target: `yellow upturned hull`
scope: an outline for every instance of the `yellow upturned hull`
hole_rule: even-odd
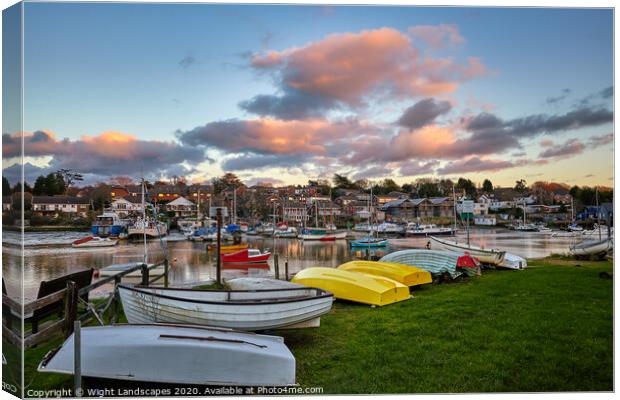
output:
[[[380,276],[370,275],[331,268],[317,267],[302,270],[296,274],[292,281],[306,286],[319,288],[330,292],[338,299],[347,300],[366,304],[382,306],[409,299],[410,295],[408,287],[396,281]]]
[[[239,251],[248,248],[248,244],[239,244],[237,245],[229,245],[221,246],[220,252],[223,253],[229,253]],[[209,245],[209,250],[213,250],[217,249],[217,245]]]
[[[365,261],[353,261],[343,264],[338,267],[339,270],[362,273],[371,275],[380,276],[394,280],[408,286],[413,286],[425,284],[432,282],[432,277],[430,273],[419,268],[402,264],[387,262]]]

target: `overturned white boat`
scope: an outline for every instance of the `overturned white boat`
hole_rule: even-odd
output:
[[[576,256],[588,256],[605,255],[609,252],[613,250],[613,239],[606,238],[601,240],[597,239],[583,241],[569,248],[570,254]]]
[[[316,327],[320,325],[320,316],[330,311],[333,303],[333,297],[331,293],[315,288],[287,288],[260,290],[235,290],[227,291],[197,290],[177,288],[160,288],[125,285],[118,285],[119,291],[128,323],[173,323],[203,325],[230,328],[249,331],[283,328],[295,328]]]
[[[441,250],[452,251],[462,253],[466,252],[483,263],[495,265],[500,265],[504,257],[506,252],[495,249],[485,249],[481,247],[465,243],[458,243],[455,241],[439,239],[431,236],[431,248],[435,250]]]
[[[81,371],[83,377],[139,382],[203,385],[265,386],[286,386],[295,384],[295,359],[280,337],[237,332],[231,330],[173,325],[115,325],[111,326],[86,327],[81,329],[82,358]],[[74,337],[72,334],[65,342],[61,348],[47,354],[38,367],[38,371],[70,374],[74,373]]]
[[[521,270],[527,268],[527,260],[517,255],[509,253],[506,253],[502,261],[498,266],[504,268],[510,269]]]

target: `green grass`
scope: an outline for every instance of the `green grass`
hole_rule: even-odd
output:
[[[278,331],[296,357],[298,383],[303,386],[322,386],[325,393],[407,393],[557,391],[613,391],[613,280],[599,277],[600,272],[612,273],[612,265],[608,261],[592,262],[553,258],[530,263],[530,269],[523,271],[485,271],[482,276],[455,283],[425,286],[413,289],[414,299],[379,308],[349,303],[336,302],[332,311],[321,319],[321,328],[315,329]],[[71,387],[71,377],[33,372],[46,351],[60,344],[63,340],[59,339],[52,343],[26,352],[26,383],[31,382],[31,388],[48,388]]]

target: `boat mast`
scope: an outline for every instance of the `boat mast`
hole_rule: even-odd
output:
[[[457,215],[456,200],[455,187],[453,184],[453,199],[454,217],[454,232],[456,235],[457,225]]]
[[[148,260],[147,253],[147,247],[146,224],[146,217],[145,194],[145,182],[143,177],[142,176],[141,199],[142,206],[143,226],[143,243],[144,249],[143,262],[146,266]]]
[[[598,195],[598,187],[596,187],[596,194],[595,199],[596,197],[597,215],[597,221],[599,237],[599,241],[602,240],[600,222],[600,211]]]

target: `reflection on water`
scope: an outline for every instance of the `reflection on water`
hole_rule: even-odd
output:
[[[113,264],[141,261],[143,256],[143,246],[141,242],[123,242],[114,248],[88,249],[72,249],[69,243],[85,234],[78,232],[53,232],[49,233],[27,233],[25,238],[24,269],[24,294],[27,300],[36,298],[39,282],[57,277],[70,272],[86,268],[98,269]],[[349,260],[366,257],[366,249],[351,250],[347,241],[325,242],[304,242],[294,239],[278,239],[255,237],[248,237],[248,241],[252,247],[279,253],[279,274],[284,275],[284,263],[288,261],[289,274],[293,274],[303,269],[314,266],[335,267]],[[554,253],[565,253],[575,239],[569,238],[559,238],[537,233],[516,232],[498,228],[472,230],[471,243],[490,248],[498,248],[528,258],[539,258]],[[215,253],[206,251],[206,243],[185,241],[178,235],[171,235],[165,240],[170,261],[170,284],[183,285],[208,281],[215,277]],[[12,232],[4,232],[2,257],[3,261],[3,275],[10,295],[18,296],[21,268],[20,248],[10,244],[19,243],[19,236]],[[371,256],[379,257],[388,252],[412,247],[424,248],[429,240],[424,237],[390,239],[390,248],[369,249]],[[268,261],[269,269],[232,270],[228,269],[222,271],[222,277],[227,278],[243,275],[274,275],[274,257]],[[148,241],[147,248],[149,262],[161,261],[164,256],[159,241]],[[465,242],[465,233],[461,232],[457,236],[458,242]]]

